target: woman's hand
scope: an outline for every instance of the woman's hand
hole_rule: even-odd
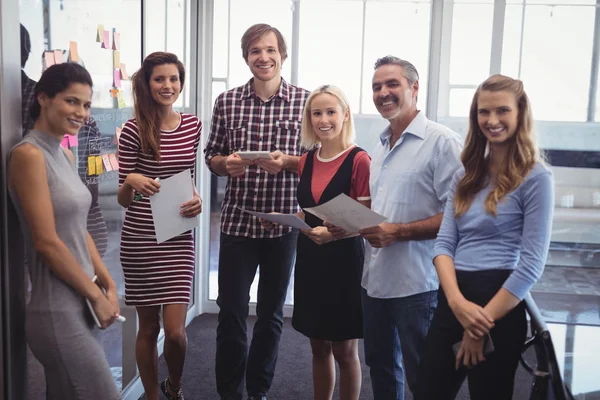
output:
[[[125,178],[125,183],[127,184],[137,192],[142,194],[146,196],[151,196],[155,193],[159,192],[160,188],[160,183],[139,173],[131,173]]]
[[[265,230],[270,231],[274,229],[278,224],[275,223],[270,221],[263,218],[259,218],[258,220],[259,222]]]
[[[458,370],[462,364],[463,365],[468,368],[472,368],[485,360],[483,352],[485,336],[478,339],[474,339],[465,331],[461,345],[461,346],[456,356],[455,368]]]
[[[494,327],[494,320],[483,308],[478,305],[463,298],[459,301],[449,306],[458,320],[469,336],[473,339],[478,339],[488,334],[490,330]]]
[[[106,297],[116,310],[117,316],[120,315],[120,308],[118,299],[118,295],[117,291],[116,286],[115,286],[108,288],[106,291]]]
[[[118,307],[116,308],[110,300],[103,293],[99,296],[91,301],[92,307],[101,326],[101,329],[105,329],[113,323],[116,319],[118,315]]]
[[[344,238],[349,235],[343,228],[337,226],[330,223],[326,221],[324,221],[324,225],[327,229],[334,239],[340,239]]]
[[[199,195],[195,194],[193,199],[181,205],[180,210],[181,215],[188,218],[193,218],[200,214],[202,210],[202,201]]]
[[[323,226],[319,226],[312,229],[304,229],[300,231],[308,236],[312,241],[319,245],[325,244],[334,240],[334,238],[330,232],[329,232],[327,227]]]

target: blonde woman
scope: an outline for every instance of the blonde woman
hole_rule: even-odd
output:
[[[552,174],[542,162],[532,130],[533,120],[529,101],[521,81],[495,74],[480,85],[473,98],[470,113],[470,127],[462,157],[464,167],[455,174],[448,198],[442,224],[436,241],[434,262],[443,291],[439,291],[438,305],[430,328],[418,378],[416,399],[454,399],[467,374],[471,399],[512,399],[514,378],[526,335],[525,309],[522,300],[541,275],[546,261],[550,239],[554,195]]]
[[[293,327],[310,339],[313,356],[314,399],[319,400],[328,400],[332,398],[335,382],[335,360],[340,367],[340,399],[347,400],[359,398],[361,382],[361,369],[358,354],[358,339],[362,337],[361,282],[364,251],[362,237],[356,236],[335,241],[321,220],[311,214],[302,212],[298,215],[313,229],[303,230],[298,239],[295,269]],[[352,117],[346,97],[339,88],[329,85],[318,87],[309,97],[304,110],[301,135],[302,147],[312,149],[301,157],[299,164],[300,179],[297,192],[298,202],[301,208],[312,207],[322,204],[344,193],[370,208],[369,178],[370,158],[366,152],[353,143],[354,135]]]

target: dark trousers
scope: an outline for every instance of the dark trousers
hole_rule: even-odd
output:
[[[515,374],[526,337],[526,320],[524,302],[520,304],[503,318],[495,322],[495,326],[490,332],[495,351],[486,357],[485,361],[470,369],[463,367],[455,370],[455,356],[451,346],[462,339],[464,330],[452,312],[441,287],[438,296],[438,305],[426,341],[425,349],[419,370],[415,400],[430,400],[455,399],[467,375],[471,399],[492,400],[512,400]],[[457,271],[457,278],[460,290],[466,299],[484,307],[498,291],[511,272],[506,270],[487,271],[467,272]]]
[[[217,391],[222,399],[233,400],[242,399],[244,374],[246,377],[246,388],[249,396],[266,395],[270,388],[274,374],[278,355],[278,350],[283,323],[283,308],[293,266],[298,232],[294,231],[277,238],[255,239],[221,234],[218,279],[219,286],[217,303],[220,308],[218,317],[216,363]],[[257,320],[255,324],[249,351],[248,351],[246,322],[249,312],[250,288],[255,276],[258,265],[260,265],[257,306]]]

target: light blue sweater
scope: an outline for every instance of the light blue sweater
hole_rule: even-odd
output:
[[[460,218],[455,218],[454,207],[454,197],[457,184],[464,175],[463,167],[455,173],[450,189],[442,223],[435,245],[435,255],[447,255],[454,259],[455,269],[462,271],[475,271],[501,269],[509,269],[514,270],[502,286],[517,297],[522,300],[542,274],[549,249],[554,203],[554,189],[552,175],[549,169],[538,162],[519,187],[498,203],[496,217],[485,211],[484,202],[491,189],[489,184],[474,197],[471,207]]]

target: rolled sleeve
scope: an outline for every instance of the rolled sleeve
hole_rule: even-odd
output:
[[[204,150],[205,162],[211,172],[216,173],[211,169],[210,160],[214,157],[220,155],[229,155],[229,148],[224,118],[219,107],[220,100],[223,96],[219,96],[215,102],[213,110],[210,133]]]
[[[524,212],[522,241],[519,260],[516,268],[502,286],[519,299],[523,299],[542,274],[547,257],[550,243],[554,205],[554,186],[551,172],[547,170],[533,177],[525,184],[523,196],[523,208]]]
[[[445,205],[445,209],[440,229],[435,242],[434,251],[434,258],[440,255],[446,255],[454,259],[456,249],[458,241],[458,229],[455,216],[454,203],[454,197],[457,185],[464,174],[464,171],[461,167],[454,175],[446,195]]]

